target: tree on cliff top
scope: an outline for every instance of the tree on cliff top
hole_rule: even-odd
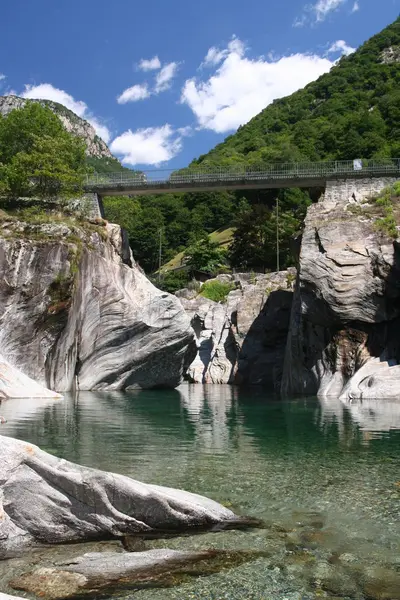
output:
[[[10,197],[27,196],[52,197],[59,195],[69,196],[81,193],[84,175],[87,169],[84,142],[66,131],[59,119],[51,110],[35,102],[20,109],[13,110],[7,117],[0,116],[0,193]]]

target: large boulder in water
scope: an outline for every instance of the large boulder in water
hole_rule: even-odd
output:
[[[179,490],[141,483],[128,477],[83,467],[51,455],[28,443],[0,435],[0,559],[17,554],[28,547],[44,544],[55,544],[123,536],[129,534],[138,534],[151,536],[232,526],[241,522],[232,512],[216,502],[199,495]]]

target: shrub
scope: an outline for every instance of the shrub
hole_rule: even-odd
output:
[[[222,303],[226,302],[227,297],[230,292],[235,288],[235,285],[231,283],[224,283],[217,280],[212,280],[205,283],[204,284],[201,289],[200,295],[216,302]]]
[[[160,289],[167,292],[172,294],[179,290],[188,286],[189,280],[188,273],[185,271],[180,271],[176,272],[172,271],[162,275],[160,279],[155,276],[151,279],[153,284]]]
[[[375,228],[392,238],[397,238],[398,235],[397,224],[394,212],[393,203],[396,197],[400,195],[400,182],[396,182],[395,185],[384,188],[377,198],[375,198],[375,203],[383,210],[383,215],[375,221]]]

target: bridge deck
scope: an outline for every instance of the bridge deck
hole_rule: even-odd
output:
[[[237,168],[201,169],[197,168],[171,171],[139,171],[88,175],[85,187],[89,191],[103,195],[138,195],[159,194],[175,192],[188,192],[245,189],[260,189],[325,187],[328,180],[359,179],[365,178],[400,177],[400,159],[388,159],[384,161],[343,161],[308,163],[294,163],[266,165],[259,169],[246,167]]]

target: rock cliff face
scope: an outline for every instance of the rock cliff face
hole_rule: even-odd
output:
[[[376,205],[368,203],[368,198],[393,181],[372,180],[328,185],[324,199],[310,208],[307,215],[300,253],[298,278],[293,305],[285,362],[282,390],[285,394],[300,393],[339,397],[343,399],[389,397],[399,394],[400,376],[400,265],[399,243],[376,229]]]
[[[67,131],[81,138],[85,141],[88,156],[99,158],[114,158],[106,143],[97,135],[95,130],[89,122],[81,118],[61,104],[48,100],[35,100],[27,99],[10,95],[12,96],[0,96],[0,114],[5,115],[15,109],[21,108],[28,102],[38,102],[51,110],[59,117]]]
[[[68,391],[76,384],[81,390],[100,389],[124,389],[132,386],[149,387],[178,385],[184,368],[191,362],[195,348],[194,336],[189,320],[177,298],[155,288],[134,263],[127,241],[118,225],[78,225],[60,222],[36,225],[3,218],[0,224],[0,351],[9,362],[40,384],[58,391]]]
[[[282,374],[283,362],[293,292],[292,287],[295,276],[295,269],[264,275],[239,274],[232,276],[223,275],[217,278],[235,283],[236,289],[229,293],[226,303],[220,304],[199,296],[192,299],[185,298],[185,294],[180,294],[182,303],[190,318],[197,337],[198,351],[196,358],[188,370],[188,379],[197,383],[216,383],[261,384],[271,389],[279,389]]]

